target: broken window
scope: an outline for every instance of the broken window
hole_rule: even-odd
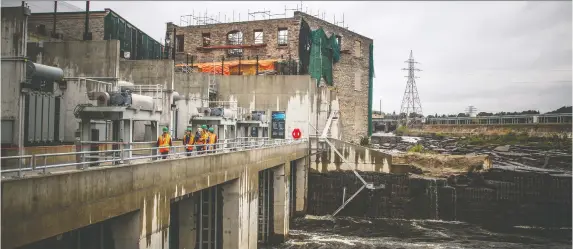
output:
[[[362,48],[361,45],[361,41],[355,41],[354,46],[354,55],[357,57],[361,57],[361,52]]]
[[[338,45],[340,49],[342,49],[342,45],[341,41],[342,37],[338,35],[336,35],[336,40]]]
[[[286,28],[279,28],[278,33],[278,45],[281,46],[287,46],[288,44],[288,29]]]
[[[264,43],[263,34],[263,30],[254,30],[254,44],[262,44]]]
[[[238,31],[232,31],[227,34],[227,44],[230,45],[242,45],[243,43],[243,36],[242,32]],[[235,48],[231,49],[228,49],[227,55],[232,57],[237,56],[242,56],[243,54],[243,49],[241,48]]]
[[[176,35],[176,45],[175,43],[176,48],[176,52],[184,52],[184,35]]]
[[[202,46],[205,47],[211,46],[210,45],[210,41],[211,41],[210,37],[210,33],[203,33],[202,36],[202,44],[203,42]]]
[[[357,91],[361,91],[361,80],[362,72],[358,71],[355,72],[354,81],[354,90]]]

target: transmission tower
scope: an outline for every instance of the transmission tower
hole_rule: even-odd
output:
[[[466,111],[466,114],[470,117],[474,117],[477,112],[477,108],[474,108],[476,107],[470,105],[470,106],[467,107],[465,111]]]
[[[415,79],[416,79],[415,72],[422,70],[415,68],[415,64],[419,64],[414,60],[412,51],[411,50],[409,59],[404,62],[408,64],[408,68],[401,69],[408,71],[408,75],[404,77],[408,77],[407,83],[402,102],[400,111],[400,115],[404,114],[407,116],[400,119],[405,119],[407,127],[415,123],[419,120],[422,121],[417,117],[422,114],[422,108],[417,89]],[[413,113],[416,114],[413,119],[409,116]]]

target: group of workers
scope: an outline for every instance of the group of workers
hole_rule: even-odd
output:
[[[208,128],[206,125],[202,125],[194,134],[192,128],[188,128],[185,135],[183,139],[183,144],[187,153],[187,156],[191,156],[193,151],[197,151],[199,155],[208,151],[212,152],[216,149],[216,145],[218,138],[214,131],[213,127]],[[158,137],[157,144],[162,159],[166,159],[169,152],[171,146],[172,148],[172,140],[167,127],[163,127],[163,134]]]

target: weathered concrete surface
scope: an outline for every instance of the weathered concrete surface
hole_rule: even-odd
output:
[[[248,177],[257,178],[255,172],[301,158],[308,154],[308,144],[295,144],[285,146],[206,156],[201,156],[178,160],[167,160],[133,165],[65,172],[46,176],[32,177],[23,179],[2,181],[2,227],[11,229],[2,229],[2,248],[12,248],[53,236],[68,231],[130,212],[138,210],[142,211],[142,220],[140,230],[140,248],[158,248],[167,243],[170,204],[169,199],[190,193],[240,177],[245,171],[254,173]]]
[[[422,129],[414,129],[407,131],[411,135],[419,135],[441,133],[447,135],[457,136],[480,135],[505,135],[509,133],[526,133],[530,136],[541,137],[551,137],[555,135],[571,137],[572,128],[571,124],[509,124],[507,125],[424,125]]]
[[[296,203],[295,210],[295,214],[291,214],[291,216],[299,214],[306,214],[307,202],[308,176],[309,172],[308,171],[309,167],[308,166],[310,161],[310,157],[307,157],[296,160],[296,187],[295,185],[296,190],[295,197],[296,198],[295,205]]]
[[[391,155],[365,147],[358,145],[335,139],[329,139],[337,149],[344,157],[343,161],[327,144],[328,150],[312,156],[310,169],[320,172],[353,170],[363,171],[382,172],[393,172],[394,169]],[[344,163],[345,160],[348,163]]]
[[[290,164],[286,163],[272,169],[273,179],[273,211],[273,226],[272,228],[273,232],[270,241],[273,243],[281,243],[288,239],[289,223],[289,204]]]
[[[109,79],[118,77],[119,52],[120,44],[118,40],[111,40],[107,41],[80,41],[58,42],[44,42],[43,63],[50,66],[56,66],[63,70],[65,77],[103,77],[102,81]],[[75,131],[79,128],[79,124],[73,113],[74,109],[79,104],[85,104],[90,103],[95,105],[97,101],[90,101],[87,97],[87,92],[92,91],[105,91],[105,85],[82,80],[68,80],[67,87],[64,91],[57,89],[55,95],[63,95],[63,101],[64,137],[64,141],[69,142],[75,141]]]
[[[291,138],[291,131],[295,128],[300,128],[303,137],[308,137],[309,134],[315,134],[315,131],[309,125],[309,123],[316,127],[316,114],[318,111],[316,104],[318,96],[316,84],[313,83],[309,76],[283,75],[275,75],[271,76],[231,76],[221,77],[218,92],[218,99],[225,101],[237,101],[239,107],[246,108],[249,112],[254,111],[266,111],[269,120],[272,111],[285,111],[286,115],[285,132],[286,138]],[[319,124],[323,127],[327,117],[324,111],[319,118]],[[321,89],[322,100],[328,100],[328,89]]]
[[[258,213],[258,171],[251,168],[247,168],[238,179],[232,181],[222,186],[223,206],[223,219],[222,224],[223,228],[222,241],[222,248],[236,248],[257,249]]]
[[[25,8],[19,7],[4,7],[0,9],[2,14],[1,25],[2,30],[1,51],[2,58],[1,67],[1,83],[2,87],[1,96],[1,120],[4,122],[12,122],[12,132],[8,132],[2,133],[2,144],[13,144],[17,146],[19,144],[20,128],[20,117],[24,111],[20,109],[20,85],[25,79],[25,61],[21,59],[16,59],[26,56],[26,40],[24,37],[25,32],[24,28],[27,21],[27,16],[22,15]]]
[[[168,90],[173,90],[174,74],[174,65],[173,60],[130,60],[120,59],[119,66],[120,78],[138,85],[160,85],[164,87]]]

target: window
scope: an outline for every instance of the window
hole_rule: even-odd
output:
[[[338,45],[340,49],[342,49],[342,45],[341,40],[342,42],[342,37],[338,35],[336,35],[336,40]]]
[[[355,72],[354,81],[354,90],[357,91],[361,91],[361,80],[362,72],[358,71]]]
[[[202,35],[202,39],[203,47],[207,47],[210,46],[210,41],[211,41],[210,37],[210,33],[203,33]]]
[[[242,45],[243,43],[243,36],[242,32],[238,31],[232,31],[227,34],[227,44],[230,45]],[[237,48],[233,49],[228,49],[227,54],[231,57],[239,57],[243,55],[243,49],[241,48]]]
[[[254,44],[262,44],[264,43],[263,34],[263,30],[254,30]]]
[[[354,55],[357,57],[361,57],[361,49],[362,51],[361,42],[359,41],[355,41],[354,44]]]
[[[176,48],[176,52],[184,52],[184,35],[176,35],[176,45],[175,43]]]
[[[281,46],[287,46],[288,44],[288,29],[286,28],[279,28],[278,33],[278,45]]]

